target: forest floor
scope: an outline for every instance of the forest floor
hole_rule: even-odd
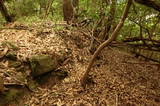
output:
[[[110,47],[106,47],[99,56],[92,68],[90,75],[93,80],[93,84],[88,85],[84,92],[80,85],[80,79],[84,73],[87,66],[92,55],[89,51],[91,37],[85,28],[78,29],[74,28],[71,30],[67,29],[59,30],[54,30],[51,28],[45,28],[46,22],[42,28],[38,27],[43,24],[36,24],[29,27],[22,25],[17,25],[18,27],[22,26],[22,30],[12,29],[6,29],[0,30],[0,42],[5,41],[9,41],[15,43],[20,48],[19,53],[22,57],[28,57],[35,54],[43,53],[52,55],[54,53],[67,56],[66,61],[59,67],[64,70],[65,70],[69,73],[68,77],[57,83],[53,83],[54,78],[51,77],[47,82],[42,85],[39,85],[35,92],[29,92],[22,97],[15,99],[17,100],[5,106],[160,106],[160,71],[157,65],[152,62],[148,62],[137,58],[132,54],[126,53]],[[13,24],[7,27],[16,27]],[[24,28],[30,28],[26,30]]]

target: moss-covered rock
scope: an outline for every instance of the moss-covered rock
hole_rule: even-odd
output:
[[[15,51],[9,51],[6,55],[6,57],[12,60],[17,60],[17,52]]]
[[[32,72],[32,76],[35,77],[46,73],[56,69],[58,66],[57,57],[52,57],[48,55],[36,55],[38,56],[34,56],[31,58],[30,58],[29,62],[30,60],[30,64]]]

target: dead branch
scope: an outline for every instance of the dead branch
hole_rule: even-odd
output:
[[[124,40],[122,41],[125,42],[129,42],[140,41],[144,40],[145,41],[155,42],[154,43],[160,44],[160,41],[158,40],[149,39],[145,38],[133,37],[131,38],[127,38]]]

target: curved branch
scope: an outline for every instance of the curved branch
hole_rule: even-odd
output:
[[[128,1],[123,13],[118,25],[117,26],[113,32],[110,38],[104,42],[98,47],[93,56],[86,70],[84,75],[81,80],[81,84],[84,89],[86,87],[88,75],[93,64],[96,58],[103,49],[107,46],[114,40],[117,38],[118,34],[124,23],[124,22],[128,15],[128,13],[132,3],[132,0],[128,0]]]

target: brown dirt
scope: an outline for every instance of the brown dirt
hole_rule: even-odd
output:
[[[86,90],[84,92],[80,85],[79,81],[83,74],[88,64],[91,57],[88,48],[90,44],[90,37],[83,32],[87,32],[82,29],[80,30],[72,30],[74,31],[66,30],[55,32],[51,30],[51,33],[46,35],[47,37],[43,39],[40,37],[35,36],[35,32],[22,31],[14,30],[10,31],[6,30],[0,31],[0,42],[6,39],[12,41],[16,36],[21,43],[15,41],[16,44],[20,46],[20,54],[23,54],[24,57],[33,54],[46,51],[45,52],[51,54],[55,49],[57,53],[63,52],[68,58],[61,68],[66,70],[69,72],[69,76],[63,80],[63,81],[52,86],[48,84],[45,86],[39,86],[35,92],[24,96],[22,100],[17,101],[20,106],[26,105],[27,106],[160,106],[160,72],[159,68],[155,65],[151,64],[153,62],[148,62],[137,59],[133,55],[122,52],[115,49],[109,48],[105,48],[94,65],[90,74],[95,84],[88,85]],[[11,104],[8,106],[13,106],[16,104]],[[51,36],[54,32],[54,37]],[[35,44],[34,49],[32,46]],[[138,62],[140,64],[134,64]],[[45,50],[43,49],[45,45]]]

